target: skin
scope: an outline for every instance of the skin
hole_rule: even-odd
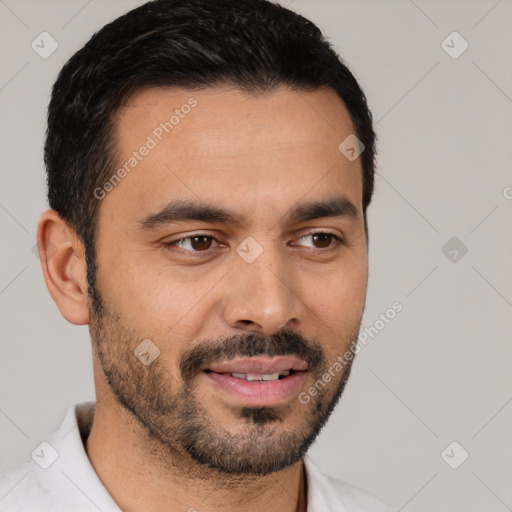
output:
[[[220,345],[233,336],[254,336],[264,341],[285,330],[298,335],[307,347],[319,347],[325,366],[308,371],[299,391],[310,389],[320,374],[347,350],[357,335],[366,297],[368,265],[362,206],[362,173],[360,159],[350,162],[337,147],[354,130],[349,114],[338,96],[330,89],[296,92],[284,87],[262,95],[247,95],[236,89],[213,87],[198,91],[153,88],[136,92],[116,114],[117,127],[116,140],[118,162],[120,166],[141,146],[156,127],[193,96],[198,104],[129,174],[101,200],[96,235],[97,288],[105,309],[103,318],[93,314],[88,293],[83,246],[71,227],[50,209],[39,219],[38,240],[47,287],[65,319],[77,325],[89,324],[93,342],[94,372],[97,402],[93,426],[85,448],[100,479],[123,511],[199,510],[204,511],[306,511],[306,486],[301,459],[281,470],[265,474],[231,474],[198,462],[182,449],[175,434],[186,402],[214,426],[211,435],[233,435],[233,454],[246,454],[251,462],[274,451],[288,434],[310,434],[316,406],[333,409],[348,371],[338,373],[308,405],[299,402],[296,395],[283,404],[278,421],[257,422],[239,417],[241,404],[212,385],[202,372],[190,376],[193,387],[186,401],[175,398],[184,388],[178,361],[193,348]],[[194,221],[160,224],[150,229],[141,228],[141,221],[177,198],[216,204],[246,216],[243,225]],[[352,203],[358,216],[327,217],[296,223],[284,222],[287,213],[298,204],[341,196]],[[159,400],[165,405],[176,399],[168,415],[156,418],[160,437],[151,435],[132,412],[122,407],[105,374],[105,367],[120,378],[118,386],[142,413],[149,413]],[[143,339],[151,339],[161,352],[157,360],[148,366],[141,365],[132,352]],[[252,263],[245,262],[235,250],[250,235],[264,250]],[[198,233],[215,239],[194,244],[190,239],[174,245],[163,245]],[[346,242],[338,246],[332,238],[314,239],[313,232],[334,233]]]

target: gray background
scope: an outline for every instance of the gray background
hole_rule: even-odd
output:
[[[512,1],[298,0],[282,3],[312,19],[321,27],[359,79],[368,96],[379,137],[379,161],[375,200],[370,209],[370,285],[363,326],[371,326],[397,300],[404,309],[359,352],[345,396],[310,453],[325,472],[359,486],[408,511],[512,511],[512,465],[511,278],[512,140]],[[101,26],[140,3],[133,1],[31,1],[0,0],[0,53],[1,161],[0,224],[2,236],[0,275],[0,470],[25,460],[46,435],[58,427],[69,405],[94,398],[90,343],[87,327],[67,325],[47,292],[34,248],[37,218],[46,207],[42,146],[50,88],[62,64]],[[60,46],[44,60],[30,46],[42,31],[48,31]],[[441,43],[456,30],[470,45],[458,58],[449,57]],[[453,440],[459,443],[445,458],[454,466],[465,449],[470,457],[457,469],[452,469],[440,455]],[[461,40],[449,39],[450,52],[461,50]],[[454,236],[457,240],[443,252],[442,248]]]

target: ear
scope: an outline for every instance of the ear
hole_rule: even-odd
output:
[[[75,231],[53,210],[48,210],[41,215],[38,226],[37,235],[37,244],[44,277],[48,290],[64,318],[73,324],[82,325],[89,323],[88,292],[86,277],[85,250]]]

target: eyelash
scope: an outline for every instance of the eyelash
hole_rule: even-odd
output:
[[[195,255],[208,254],[215,248],[210,248],[203,251],[199,251],[179,248],[176,244],[184,241],[202,237],[214,240],[218,243],[220,242],[213,236],[203,233],[194,233],[194,234],[172,241],[162,243],[170,251],[172,247],[176,252],[187,255]],[[310,236],[319,235],[326,235],[330,236],[334,239],[332,244],[326,248],[321,248],[307,247],[310,249],[317,250],[322,252],[331,250],[341,246],[346,245],[345,241],[340,237],[334,233],[326,231],[317,231],[306,234],[298,239],[301,240]]]

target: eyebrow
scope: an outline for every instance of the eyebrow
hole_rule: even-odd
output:
[[[230,224],[236,226],[242,226],[248,224],[246,217],[231,210],[202,202],[196,202],[188,200],[179,200],[170,203],[157,213],[150,215],[139,221],[143,229],[153,229],[158,226],[177,222],[198,221],[208,223]],[[282,217],[284,223],[298,223],[323,218],[345,217],[355,221],[359,220],[360,216],[357,209],[349,199],[343,196],[339,196],[331,199],[304,203],[297,205]]]

